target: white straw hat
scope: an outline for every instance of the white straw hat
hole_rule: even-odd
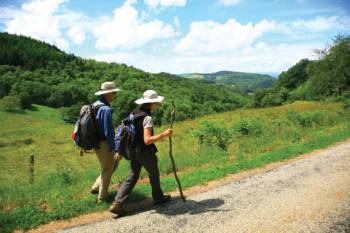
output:
[[[140,105],[146,103],[158,103],[163,101],[164,99],[164,97],[163,96],[159,96],[157,92],[153,90],[146,90],[143,94],[143,98],[140,98],[135,101],[136,104]]]
[[[101,88],[100,91],[96,92],[95,95],[102,95],[107,93],[120,91],[120,89],[116,88],[115,83],[113,82],[105,82],[101,84]]]

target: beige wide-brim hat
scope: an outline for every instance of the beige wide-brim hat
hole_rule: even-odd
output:
[[[141,105],[147,103],[159,103],[163,101],[164,99],[164,97],[163,96],[159,96],[157,92],[153,90],[147,90],[143,93],[143,97],[136,100],[135,103],[139,105]]]
[[[100,91],[96,92],[95,95],[97,95],[97,96],[109,93],[114,92],[120,91],[120,89],[116,88],[115,83],[113,82],[105,82],[101,84],[101,88]]]

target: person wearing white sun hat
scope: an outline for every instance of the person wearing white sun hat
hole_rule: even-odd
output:
[[[154,135],[153,126],[154,126],[151,114],[164,99],[164,97],[159,95],[155,90],[148,90],[144,92],[143,97],[136,100],[135,103],[139,105],[133,112],[134,116],[140,116],[135,118],[136,134],[136,152],[134,156],[130,158],[130,173],[121,186],[109,210],[111,212],[116,214],[120,217],[127,214],[123,207],[123,204],[132,191],[138,180],[142,167],[144,167],[148,173],[152,190],[152,195],[154,204],[161,204],[170,201],[170,195],[164,195],[160,185],[160,178],[158,164],[158,159],[156,155],[158,150],[154,143],[164,138],[172,136],[173,131],[172,129],[168,129],[158,135]]]
[[[97,178],[90,191],[93,194],[98,194],[97,199],[98,204],[102,203],[106,198],[108,194],[108,189],[113,172],[115,171],[119,164],[119,161],[114,159],[114,140],[115,134],[112,117],[113,111],[110,106],[111,102],[115,99],[117,90],[118,92],[121,89],[116,88],[114,82],[104,82],[101,85],[101,89],[94,94],[100,98],[93,104],[96,114],[97,131],[100,139],[99,143],[99,147],[95,149],[95,151],[101,166],[101,174]]]

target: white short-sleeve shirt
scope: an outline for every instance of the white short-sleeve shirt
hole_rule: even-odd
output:
[[[151,116],[146,116],[143,121],[143,128],[152,128],[154,125],[153,120]]]

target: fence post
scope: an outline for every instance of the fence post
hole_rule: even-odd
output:
[[[30,175],[30,183],[34,183],[34,166],[35,162],[34,158],[34,154],[31,154],[30,157],[29,165]]]
[[[199,135],[198,140],[198,153],[200,153],[202,148],[204,137],[204,135]]]

